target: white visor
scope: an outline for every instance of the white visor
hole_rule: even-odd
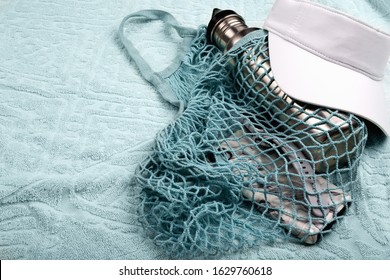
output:
[[[390,55],[390,35],[375,29],[340,12],[311,2],[298,0],[277,0],[274,5],[264,25],[264,29],[269,30],[269,48],[270,62],[275,79],[283,91],[293,98],[312,104],[341,110],[353,113],[370,121],[376,125],[388,136],[390,135],[390,126],[383,84],[383,78],[386,65]]]

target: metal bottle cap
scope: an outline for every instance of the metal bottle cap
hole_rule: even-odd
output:
[[[208,25],[207,30],[207,38],[210,43],[216,45],[219,49],[223,51],[228,51],[236,43],[242,38],[249,33],[259,29],[260,28],[253,27],[249,28],[245,23],[244,19],[239,15],[235,12],[231,10],[221,10],[216,7],[213,11],[212,17]]]

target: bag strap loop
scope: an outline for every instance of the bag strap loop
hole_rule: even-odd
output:
[[[170,103],[179,108],[178,114],[182,113],[184,109],[184,102],[177,99],[166,79],[173,73],[176,71],[189,48],[190,44],[195,36],[197,31],[195,29],[186,27],[180,26],[176,19],[170,14],[164,11],[158,10],[143,10],[126,16],[122,21],[119,28],[119,35],[120,39],[127,50],[130,57],[135,63],[144,79],[151,83],[162,96],[166,100]],[[157,72],[153,70],[145,59],[135,47],[133,43],[129,38],[125,36],[125,25],[130,21],[137,18],[149,22],[158,20],[163,22],[166,26],[174,28],[177,32],[179,36],[183,38],[183,42],[179,47],[178,53],[174,60],[164,70]]]

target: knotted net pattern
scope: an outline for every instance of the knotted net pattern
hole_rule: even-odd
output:
[[[188,53],[178,69],[167,79],[177,99],[185,103],[185,110],[176,120],[158,134],[152,154],[139,167],[135,175],[135,183],[141,187],[139,210],[140,219],[150,237],[169,254],[179,258],[205,257],[228,251],[234,251],[282,238],[310,244],[318,242],[344,214],[352,202],[353,188],[358,184],[357,169],[367,138],[367,130],[363,122],[354,115],[333,110],[315,107],[294,101],[280,94],[280,89],[275,83],[270,67],[264,67],[269,61],[266,31],[258,31],[249,39],[225,54],[206,41],[205,27],[200,27]]]

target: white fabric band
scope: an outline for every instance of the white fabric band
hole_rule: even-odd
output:
[[[382,80],[384,75],[385,68],[390,55],[390,35],[373,28],[347,15],[335,10],[308,1],[296,0],[277,0],[274,5],[264,25],[265,29],[302,48],[324,59],[359,72],[375,80]]]

